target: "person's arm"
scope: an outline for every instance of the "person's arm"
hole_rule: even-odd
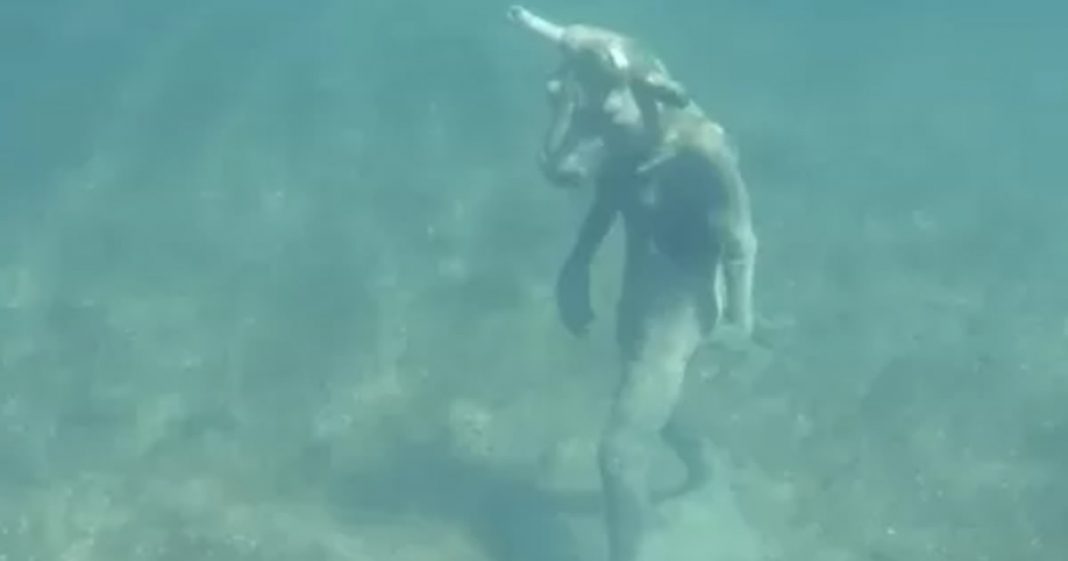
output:
[[[725,297],[723,304],[724,319],[737,330],[747,340],[752,334],[755,319],[753,297],[754,271],[758,245],[758,241],[752,225],[748,190],[740,172],[735,155],[722,139],[705,145],[714,181],[723,188],[727,203],[726,216],[719,220],[716,229],[723,248],[722,262],[723,266]]]
[[[602,187],[598,187],[594,200],[585,216],[577,237],[568,258],[568,262],[587,267],[591,264],[596,253],[605,238],[610,231],[618,213],[618,206],[613,197],[608,196]]]
[[[556,301],[561,320],[567,329],[575,335],[581,336],[594,318],[590,295],[590,269],[594,256],[605,238],[610,231],[619,211],[617,203],[607,193],[599,189],[591,206],[584,219],[575,243],[560,272],[556,286]]]

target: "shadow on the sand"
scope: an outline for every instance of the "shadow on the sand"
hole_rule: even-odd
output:
[[[596,514],[600,507],[597,493],[555,494],[541,489],[531,480],[487,466],[462,461],[435,446],[412,446],[397,450],[387,467],[331,478],[329,493],[336,513],[355,524],[370,518],[383,518],[412,513],[461,523],[489,557],[497,561],[577,561],[584,556],[572,529],[563,518],[564,514],[577,513]]]

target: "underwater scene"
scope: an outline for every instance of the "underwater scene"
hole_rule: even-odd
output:
[[[1068,545],[1068,7],[1053,1],[530,0],[521,6],[490,0],[5,0],[0,3],[0,561],[1064,561]]]

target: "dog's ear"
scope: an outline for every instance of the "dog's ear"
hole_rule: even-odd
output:
[[[563,57],[582,72],[586,74],[585,78],[621,81],[627,79],[631,64],[627,53],[623,45],[624,37],[610,31],[587,25],[576,24],[566,26],[560,45]]]

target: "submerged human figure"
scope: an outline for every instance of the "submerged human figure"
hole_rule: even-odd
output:
[[[508,18],[556,45],[564,57],[548,86],[552,119],[539,160],[549,181],[566,187],[591,183],[596,193],[557,282],[557,302],[564,325],[575,334],[583,334],[593,318],[589,293],[589,270],[595,253],[618,217],[623,223],[625,240],[623,282],[617,313],[616,333],[622,360],[622,377],[599,448],[598,460],[604,492],[610,561],[633,561],[642,558],[653,501],[648,479],[649,463],[661,437],[681,458],[690,472],[680,492],[697,488],[710,477],[710,465],[701,440],[685,432],[673,419],[681,394],[688,363],[706,337],[721,334],[734,341],[746,341],[753,330],[753,278],[757,243],[751,220],[749,196],[722,128],[710,120],[657,60],[628,37],[595,26],[554,24],[520,7],[512,7]]]

